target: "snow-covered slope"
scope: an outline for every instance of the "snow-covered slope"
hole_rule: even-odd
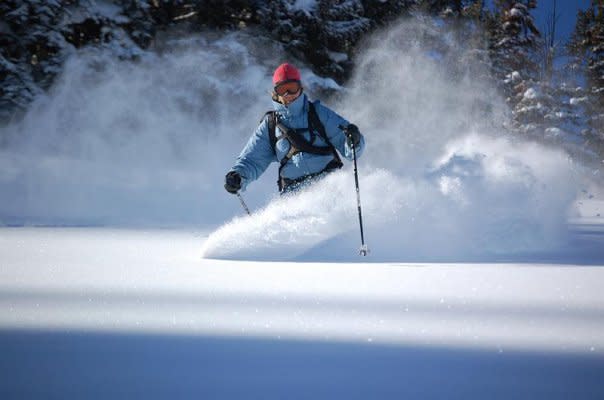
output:
[[[205,240],[202,233],[165,230],[124,230],[89,228],[20,228],[0,230],[4,269],[0,281],[5,311],[0,317],[4,328],[46,328],[221,335],[239,335],[344,341],[482,348],[493,350],[516,349],[563,352],[604,352],[604,301],[600,289],[604,281],[603,265],[492,263],[373,263],[370,256],[361,263],[270,262],[211,260],[200,258],[200,246]]]
[[[420,396],[424,398],[601,398],[604,360],[604,298],[600,292],[604,281],[604,265],[493,263],[371,263],[371,256],[360,263],[264,262],[201,259],[200,247],[207,238],[207,233],[181,230],[124,230],[104,228],[0,228],[0,348],[2,352],[0,392],[7,398],[122,398],[126,397],[167,398],[172,396],[224,398],[331,398],[335,396],[349,398]]]

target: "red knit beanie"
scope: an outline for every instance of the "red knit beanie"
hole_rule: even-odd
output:
[[[292,65],[288,63],[283,63],[276,69],[273,75],[273,85],[277,86],[279,84],[288,81],[300,81],[301,79],[300,73],[297,68]]]

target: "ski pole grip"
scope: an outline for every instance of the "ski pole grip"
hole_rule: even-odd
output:
[[[339,128],[342,130],[346,137],[351,147],[356,148],[358,145],[360,141],[360,133],[357,126],[353,124],[350,124],[346,126],[344,125],[339,125]]]
[[[348,141],[351,141],[352,137],[352,135],[349,129],[349,126],[341,125],[337,126],[342,130],[346,137]]]

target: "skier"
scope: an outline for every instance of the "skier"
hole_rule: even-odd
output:
[[[350,161],[353,157],[353,145],[357,156],[361,154],[365,145],[365,140],[358,128],[330,109],[323,105],[319,101],[311,102],[303,91],[300,74],[297,68],[288,63],[283,63],[274,71],[272,96],[274,111],[267,112],[260,124],[250,138],[230,171],[226,174],[224,187],[230,194],[237,194],[240,190],[244,190],[250,182],[258,179],[271,163],[275,161],[280,162],[278,184],[280,194],[289,193],[319,179],[325,175],[342,167],[342,163],[338,152]]]

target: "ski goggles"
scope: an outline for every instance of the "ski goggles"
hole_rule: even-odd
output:
[[[301,86],[300,82],[296,80],[297,81],[286,81],[277,85],[274,87],[274,91],[277,95],[281,96],[285,96],[287,94],[292,95],[296,94],[300,91],[301,87]]]

